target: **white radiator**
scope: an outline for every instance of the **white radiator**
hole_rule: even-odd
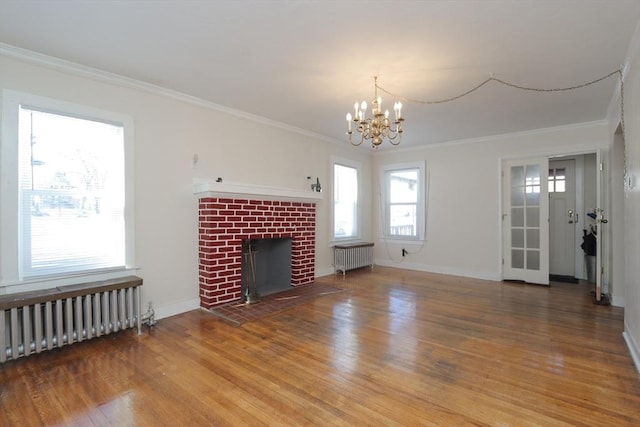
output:
[[[334,265],[336,274],[341,271],[343,275],[350,270],[369,266],[373,269],[373,248],[374,244],[369,242],[360,242],[334,246]]]
[[[140,288],[143,279],[133,276],[124,278],[78,285],[74,285],[45,290],[4,295],[0,296],[0,363],[70,344],[112,333],[124,329],[136,327],[141,334],[141,313]]]

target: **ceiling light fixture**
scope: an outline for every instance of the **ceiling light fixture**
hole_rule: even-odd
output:
[[[404,120],[402,117],[402,104],[399,102],[394,103],[395,121],[391,122],[388,109],[382,113],[381,104],[381,99],[377,93],[378,88],[376,75],[374,78],[374,98],[372,102],[372,117],[366,117],[367,109],[367,105],[366,101],[359,102],[354,103],[354,116],[347,112],[346,118],[348,125],[349,142],[355,146],[359,146],[366,140],[371,142],[372,148],[377,149],[386,138],[391,144],[396,146],[400,144],[403,131],[402,124]],[[356,130],[360,135],[360,141],[355,143],[352,139],[352,121],[355,125]]]

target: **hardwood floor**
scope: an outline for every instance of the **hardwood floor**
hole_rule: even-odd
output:
[[[0,426],[20,425],[139,426],[174,425],[286,426],[293,425],[460,426],[464,425],[559,426],[565,425],[608,426],[640,425],[640,380],[622,338],[623,309],[592,305],[587,284],[553,283],[550,288],[529,285],[493,282],[379,267],[373,273],[368,269],[322,278],[317,281],[346,289],[238,327],[199,310],[161,320],[153,331],[140,336],[128,331],[0,365]]]

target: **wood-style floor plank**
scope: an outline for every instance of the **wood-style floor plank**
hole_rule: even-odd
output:
[[[592,305],[588,284],[552,283],[551,287],[485,281],[397,269],[376,267],[374,273],[367,269],[317,280],[344,290],[237,327],[201,309],[161,320],[153,330],[140,336],[126,331],[0,365],[0,426],[70,425],[77,426],[131,425],[140,426],[177,425],[252,426],[326,425],[347,426],[499,426],[640,426],[640,381],[622,337],[623,309]]]

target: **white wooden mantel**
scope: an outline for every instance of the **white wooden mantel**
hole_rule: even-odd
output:
[[[259,186],[246,184],[236,183],[217,182],[214,180],[194,180],[193,189],[194,194],[199,198],[209,197],[259,200],[311,202],[316,202],[323,199],[323,193],[310,190],[303,190],[277,187]]]

